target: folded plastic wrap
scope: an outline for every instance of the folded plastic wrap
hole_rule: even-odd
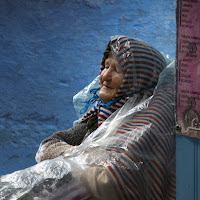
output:
[[[91,83],[79,92],[73,97],[73,101],[74,107],[76,113],[79,118],[79,120],[77,120],[77,122],[81,120],[84,114],[88,112],[95,104],[97,99],[98,99],[98,90],[95,89],[98,88],[99,88],[99,76],[97,76]]]
[[[51,160],[44,161],[32,167],[0,177],[0,199],[40,200],[65,199],[91,199],[114,200],[133,199],[140,200],[173,199],[175,183],[175,152],[174,117],[173,113],[174,105],[174,63],[172,63],[160,74],[159,81],[153,96],[138,104],[133,106],[134,97],[131,97],[124,106],[113,114],[95,131],[86,138],[81,145],[74,148],[73,151],[61,157]]]

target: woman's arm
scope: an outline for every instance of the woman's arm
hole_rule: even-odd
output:
[[[72,151],[75,146],[81,144],[81,143],[85,136],[87,132],[87,123],[85,122],[78,124],[70,129],[68,130],[60,131],[56,132],[51,136],[42,141],[42,143],[41,143],[35,158],[37,162],[40,162],[44,160],[53,159],[60,156],[65,154],[67,152]]]
[[[77,146],[75,145],[80,145],[85,136],[85,135],[87,132],[87,126],[86,122],[84,122],[79,124],[78,124],[71,128],[70,129],[56,132],[51,136],[42,141],[42,144],[44,144],[51,141],[55,141],[64,142],[70,145]]]
[[[68,130],[60,131],[56,132],[51,136],[42,141],[39,148],[35,158],[37,162],[40,162],[44,160],[53,159],[73,150],[75,146],[80,145],[86,136],[86,134],[90,134],[92,132],[97,129],[98,125],[97,117],[96,115],[91,117],[88,120],[78,124]]]

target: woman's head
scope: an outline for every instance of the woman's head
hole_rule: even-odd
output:
[[[101,71],[99,84],[100,88],[99,95],[100,99],[105,103],[110,101],[114,98],[118,91],[120,87],[124,77],[124,73],[121,67],[116,59],[110,54],[106,60],[105,61],[104,69]]]
[[[101,65],[100,78],[100,84],[99,82],[100,89],[99,96],[101,100],[105,103],[112,100],[116,100],[122,98],[126,96],[130,96],[137,95],[138,99],[143,99],[148,97],[152,95],[154,89],[157,83],[158,77],[160,73],[164,68],[166,64],[165,60],[161,53],[154,48],[148,44],[140,40],[131,38],[124,36],[118,36],[111,40],[108,45],[104,53]]]

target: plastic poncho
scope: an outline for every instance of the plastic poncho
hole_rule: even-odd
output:
[[[124,72],[127,79],[123,83],[121,89],[126,91],[121,97],[126,98],[126,103],[121,106],[117,111],[110,113],[110,117],[105,120],[97,130],[92,133],[78,146],[64,156],[51,160],[44,161],[30,168],[7,175],[0,178],[0,195],[1,199],[84,199],[107,199],[112,200],[135,199],[137,200],[176,199],[175,186],[176,188],[175,173],[175,144],[174,123],[174,63],[167,67],[160,75],[159,82],[152,96],[151,96],[159,74],[157,70],[159,61],[157,52],[154,48],[141,54],[142,58],[137,59],[137,52],[146,49],[144,45],[151,47],[145,43],[138,45],[135,49],[129,44],[139,41],[126,37],[124,45],[120,46],[121,43],[119,38],[115,38],[116,42],[110,45],[116,55],[121,51],[124,56],[124,60],[118,62],[122,65],[128,63],[127,67]],[[136,90],[131,90],[127,93],[129,85],[124,84],[130,80],[134,84]],[[141,68],[142,75],[138,74],[137,68]],[[130,64],[134,73],[128,72]],[[109,110],[105,104],[102,108]],[[133,95],[124,96],[128,93]],[[136,50],[136,54],[131,52]],[[131,76],[135,78],[127,78]],[[152,59],[153,57],[157,62]]]

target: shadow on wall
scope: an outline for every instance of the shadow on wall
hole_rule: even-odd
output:
[[[133,1],[107,0],[54,0],[22,1],[0,0],[0,39],[1,45],[0,50],[1,54],[0,75],[0,152],[0,174],[3,175],[29,166],[35,164],[34,157],[40,142],[49,135],[56,131],[70,128],[73,122],[77,117],[74,111],[72,103],[72,97],[80,90],[93,80],[99,73],[101,57],[111,35],[125,35],[138,38],[147,41],[172,59],[175,57],[175,39],[176,35],[175,22],[175,0],[147,0],[141,1],[137,0]]]

